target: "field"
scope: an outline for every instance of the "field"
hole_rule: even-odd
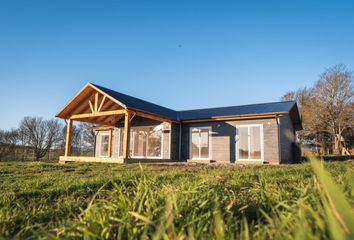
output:
[[[193,239],[325,239],[353,239],[354,173],[354,164],[350,162],[324,163],[324,169],[319,162],[287,166],[196,166],[143,165],[83,164],[21,163],[0,162],[0,238],[11,239],[63,238],[68,239]]]

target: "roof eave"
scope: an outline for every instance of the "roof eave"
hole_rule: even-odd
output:
[[[216,116],[205,118],[184,119],[180,120],[182,123],[197,122],[217,121],[237,120],[246,119],[254,119],[271,118],[288,114],[288,112],[275,112],[273,113],[253,114],[232,115],[226,116]]]

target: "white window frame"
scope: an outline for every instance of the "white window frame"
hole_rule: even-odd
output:
[[[263,162],[264,160],[264,141],[263,124],[248,124],[246,125],[237,125],[236,128],[236,161],[246,161]],[[250,127],[260,127],[260,131],[261,151],[261,158],[259,159],[251,159],[250,156],[250,145],[251,147],[250,140]],[[249,157],[247,159],[243,158],[239,158],[239,133],[238,129],[243,127],[248,129],[248,147],[249,147],[248,151],[248,155]]]
[[[210,126],[203,127],[205,126],[201,127],[190,127],[189,132],[189,159],[196,160],[211,160],[212,158],[212,127]],[[209,131],[208,133],[209,137],[209,157],[207,158],[200,158],[201,154],[200,141],[200,136],[199,139],[199,147],[198,145],[199,151],[199,157],[197,158],[193,157],[192,150],[192,133],[193,129],[208,129]]]
[[[151,126],[136,126],[130,127],[130,131],[129,135],[131,139],[130,142],[131,143],[129,147],[129,149],[132,154],[131,153],[131,158],[142,159],[163,159],[163,151],[164,145],[163,147],[164,139],[164,128],[162,124],[162,126],[161,135],[162,133],[161,140],[161,150],[160,155],[159,157],[153,156],[137,156],[133,155],[134,151],[134,136],[132,139],[132,132],[131,130],[135,128],[144,127],[155,127],[160,125],[153,125]],[[147,147],[148,145],[148,137],[147,139]]]
[[[99,135],[100,139],[99,152],[99,157],[109,158],[108,157],[109,154],[107,150],[107,155],[102,155],[102,146],[103,142],[102,140],[103,136],[108,136],[109,139],[109,132],[107,131],[101,131]],[[109,142],[108,143],[109,145]]]

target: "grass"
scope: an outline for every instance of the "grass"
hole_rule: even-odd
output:
[[[18,163],[0,163],[0,238],[11,239],[63,238],[68,239],[137,239],[285,239],[354,239],[353,207],[354,203],[354,164],[349,162],[322,163],[313,160],[311,164],[284,166],[259,166],[239,167],[142,165],[84,164]]]

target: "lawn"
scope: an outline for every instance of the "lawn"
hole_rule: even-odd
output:
[[[85,164],[23,163],[0,162],[0,238],[14,239],[19,238],[112,239],[211,239],[330,239],[351,238],[353,233],[354,179],[354,164],[350,162],[324,163],[325,173],[320,166],[310,163],[286,166],[224,166],[196,165],[190,166],[144,165]],[[334,189],[331,180],[337,185]],[[331,179],[324,175],[328,172]]]

